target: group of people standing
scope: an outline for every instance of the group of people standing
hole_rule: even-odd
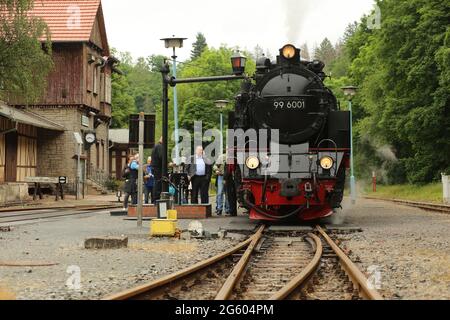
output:
[[[130,197],[133,205],[136,205],[138,201],[138,190],[137,185],[139,174],[139,154],[134,155],[129,155],[127,163],[123,170],[122,175],[125,181],[124,186],[124,209],[128,208]],[[152,158],[148,157],[147,163],[144,167],[144,200],[147,205],[150,201],[154,202],[155,175],[154,174],[152,164]]]
[[[162,138],[159,143],[154,148],[151,157],[148,157],[147,162],[143,169],[144,177],[144,200],[145,204],[154,203],[160,199],[161,193],[162,165]],[[122,173],[122,177],[125,181],[123,190],[124,192],[124,209],[128,208],[130,196],[134,206],[138,203],[138,186],[139,170],[140,162],[139,164],[140,155],[138,154],[128,156],[128,161]]]
[[[190,196],[191,204],[199,204],[199,196],[202,204],[209,204],[209,191],[212,177],[216,175],[216,188],[217,192],[216,201],[216,215],[230,214],[230,208],[226,193],[224,174],[225,174],[225,160],[223,155],[221,155],[214,166],[209,164],[204,155],[203,147],[199,146],[191,158],[189,163],[183,167],[183,171],[187,175],[189,182],[189,191],[186,198]],[[154,203],[161,198],[162,180],[162,140],[153,149],[152,156],[148,158],[147,163],[144,167],[144,198],[145,204]],[[130,196],[133,205],[136,205],[138,201],[138,194],[137,189],[139,173],[139,154],[128,156],[128,161],[124,169],[122,175],[125,180],[124,189],[124,209],[128,208]]]
[[[214,166],[210,165],[206,159],[205,159],[203,147],[199,146],[195,150],[195,155],[191,157],[189,164],[186,167],[186,172],[192,187],[191,196],[191,204],[198,204],[198,198],[200,194],[201,204],[209,204],[209,192],[211,181],[214,174],[216,177],[216,188],[217,192],[216,199],[216,214],[220,216],[224,212],[230,215],[230,208],[226,194],[224,174],[225,172],[225,160],[223,155],[221,155]]]
[[[209,204],[209,190],[210,184],[212,177],[212,166],[208,164],[204,157],[203,148],[201,147],[197,147],[195,153],[191,158],[189,163],[186,167],[186,172],[188,176],[190,182],[192,186],[191,197],[191,204],[198,204],[198,198],[200,194],[201,204]]]

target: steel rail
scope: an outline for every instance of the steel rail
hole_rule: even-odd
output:
[[[80,215],[92,213],[96,211],[100,211],[109,209],[111,208],[95,208],[91,207],[93,208],[88,208],[66,212],[51,209],[50,212],[38,212],[21,214],[11,215],[11,214],[4,216],[0,213],[0,224],[6,224],[31,221],[67,217]]]
[[[419,208],[425,210],[444,213],[450,213],[450,205],[440,204],[435,203],[419,202],[406,200],[394,199],[388,199],[373,197],[364,197],[365,199],[382,201],[395,203],[398,204],[413,207]]]
[[[302,270],[300,274],[293,279],[284,287],[268,299],[270,300],[283,300],[287,298],[292,292],[304,284],[318,268],[320,264],[321,259],[323,252],[323,247],[320,238],[313,234],[308,234],[308,236],[314,240],[315,244],[315,254],[313,258],[309,264]]]
[[[124,291],[120,293],[108,296],[101,300],[127,300],[132,299],[138,296],[146,293],[150,291],[159,289],[165,285],[181,279],[193,274],[198,271],[206,268],[214,264],[223,260],[248,246],[253,242],[255,237],[259,233],[257,233],[245,241],[239,244],[225,252],[218,255],[202,262],[200,262],[192,266],[170,275],[149,283]]]
[[[265,226],[261,226],[252,238],[252,240],[247,249],[239,261],[235,266],[220,290],[216,296],[215,300],[226,300],[230,297],[237,282],[243,274],[246,267],[255,248],[259,242],[264,232]]]
[[[121,204],[106,204],[104,205],[100,205],[96,206],[90,205],[83,205],[79,206],[75,205],[65,206],[43,207],[38,207],[37,205],[34,207],[8,207],[0,208],[0,218],[4,212],[5,214],[12,213],[19,213],[24,212],[24,214],[31,211],[50,210],[61,210],[65,209],[69,210],[90,210],[115,209],[123,207]]]
[[[320,226],[315,227],[321,235],[326,241],[330,247],[331,247],[338,257],[343,268],[356,288],[359,289],[360,294],[366,299],[373,300],[383,300],[382,296],[374,289],[369,287],[367,278],[364,275],[358,268],[339,247],[328,235]]]

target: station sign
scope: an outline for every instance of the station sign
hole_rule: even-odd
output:
[[[156,115],[152,114],[148,114],[150,115],[145,115],[144,126],[144,148],[149,149],[153,148],[155,145],[155,133]],[[129,124],[129,144],[130,148],[137,148],[139,145],[139,115],[138,114],[134,115],[130,115]]]
[[[68,178],[63,176],[62,176],[60,177],[59,178],[59,184],[67,184],[68,182]]]

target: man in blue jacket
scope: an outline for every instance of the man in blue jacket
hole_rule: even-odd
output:
[[[139,166],[139,154],[136,154],[129,165],[130,170],[129,181],[131,185],[131,193],[132,203],[133,205],[137,205],[138,201],[138,190],[137,186],[139,173],[138,174]]]
[[[145,191],[144,189],[145,204],[149,204],[151,198],[152,200],[153,196],[153,190],[155,182],[152,166],[152,159],[150,156],[147,161],[147,165],[145,169],[145,174],[144,178],[145,182]]]

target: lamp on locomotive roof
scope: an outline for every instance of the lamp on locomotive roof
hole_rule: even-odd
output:
[[[233,72],[234,75],[242,75],[245,71],[246,64],[247,60],[248,59],[244,56],[238,51],[232,55],[231,60]]]
[[[223,126],[223,110],[229,103],[229,101],[227,100],[216,100],[215,103],[216,107],[220,109],[220,131],[221,139],[220,144],[220,154],[222,155],[224,151],[224,145]]]
[[[354,86],[348,86],[340,88],[343,90],[343,91],[348,100],[350,115],[350,132],[351,154],[350,158],[351,174],[350,182],[351,194],[351,200],[352,204],[356,204],[356,179],[354,173],[354,164],[353,141],[353,119],[352,102],[357,92],[358,88]]]
[[[187,38],[180,38],[174,36],[170,38],[165,38],[161,39],[165,44],[165,48],[173,48],[173,53],[172,57],[173,61],[173,70],[172,74],[175,79],[177,76],[177,63],[176,48],[182,48],[183,46],[184,40],[187,40]],[[173,90],[174,111],[174,115],[175,137],[175,145],[176,155],[175,162],[177,166],[180,165],[179,150],[178,141],[179,143],[179,133],[178,110],[178,102],[177,89],[175,86]]]

